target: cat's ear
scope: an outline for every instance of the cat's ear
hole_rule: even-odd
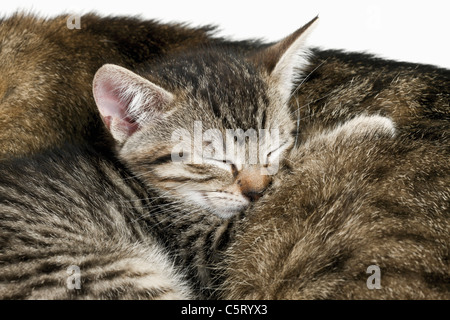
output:
[[[285,102],[289,99],[295,83],[296,79],[302,76],[301,72],[303,68],[307,66],[308,60],[308,52],[305,48],[305,40],[317,24],[318,20],[317,16],[295,32],[278,42],[261,51],[253,57],[255,61],[269,72],[272,82],[277,88]]]
[[[173,95],[159,86],[124,68],[110,64],[106,64],[99,69],[95,75],[93,82],[93,90],[94,98],[103,121],[115,140],[122,143],[142,126],[161,116],[173,99]]]

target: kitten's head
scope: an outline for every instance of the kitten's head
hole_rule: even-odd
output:
[[[118,156],[137,177],[170,198],[204,208],[224,218],[240,212],[263,195],[285,154],[293,145],[292,133],[294,124],[290,116],[288,104],[293,86],[301,68],[306,62],[303,47],[305,32],[313,23],[315,19],[290,36],[275,44],[249,56],[219,47],[201,48],[154,63],[139,75],[121,67],[113,65],[106,65],[99,69],[95,76],[93,86],[94,96],[103,121],[116,142]]]

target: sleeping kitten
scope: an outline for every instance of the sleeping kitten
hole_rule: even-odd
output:
[[[165,192],[166,197],[195,206],[199,206],[223,218],[228,218],[239,213],[261,197],[271,182],[271,176],[277,172],[284,155],[292,146],[294,125],[290,115],[288,103],[299,69],[306,60],[303,45],[306,33],[316,18],[289,37],[259,53],[249,57],[221,46],[210,46],[167,57],[150,65],[141,72],[141,76],[119,66],[106,65],[99,69],[95,76],[93,85],[94,97],[103,120],[116,142],[116,149],[119,157],[134,174],[151,185]],[[255,151],[245,137],[249,130],[259,134],[259,150]],[[256,151],[260,158],[250,164],[249,159]],[[242,135],[229,133],[231,131],[242,130]]]
[[[199,297],[209,297],[212,290],[223,297],[239,299],[253,297],[285,298],[414,298],[426,296],[448,298],[448,231],[448,207],[442,200],[448,199],[448,71],[432,67],[374,59],[368,56],[315,49],[309,65],[296,61],[304,72],[300,80],[288,72],[274,73],[281,61],[291,61],[296,55],[286,55],[296,42],[298,34],[291,37],[250,58],[247,51],[228,47],[223,53],[214,46],[205,48],[203,61],[218,63],[195,69],[203,62],[198,56],[185,66],[177,58],[189,59],[189,52],[150,64],[139,72],[144,78],[118,67],[107,65],[97,74],[94,91],[100,112],[116,144],[119,157],[133,173],[132,181],[149,181],[158,188],[159,198],[142,196],[137,206],[150,209],[138,215],[146,232],[157,234],[179,266],[184,268]],[[272,128],[263,123],[274,123],[272,119],[289,119],[289,112],[269,105],[283,105],[288,97],[296,124],[283,120],[280,149],[268,150],[257,166],[240,163],[239,159],[207,158],[195,142],[191,159],[196,157],[213,163],[175,162],[179,144],[170,133],[177,127],[195,137],[195,121],[202,121],[203,129],[218,128],[223,139],[226,128]],[[398,143],[386,131],[368,127],[369,131],[353,137],[351,128],[335,132],[331,129],[338,123],[345,123],[361,113],[387,115],[396,122]],[[369,275],[365,273],[368,263],[378,265],[387,275],[388,285],[385,291],[369,291],[365,281]],[[249,84],[247,76],[255,65],[257,78],[249,93],[257,93],[261,101],[249,104],[257,107],[253,113],[235,107],[237,102],[253,101],[238,81]],[[281,163],[275,175],[262,174],[265,165]],[[293,139],[285,133],[293,129],[299,151],[290,151]],[[239,186],[237,176],[244,172],[251,182]],[[221,139],[205,139],[201,145],[205,150]],[[26,207],[16,217],[25,218],[33,209]],[[194,193],[184,186],[197,178]],[[218,200],[214,194],[218,189],[227,196]],[[7,237],[20,241],[20,233],[14,232]],[[190,102],[184,114],[176,106],[187,107],[182,101]],[[230,210],[223,204],[231,200],[235,204]],[[294,81],[300,86],[289,96]],[[264,117],[258,110],[273,110]],[[86,126],[83,118],[73,126]],[[40,245],[27,240],[27,247]],[[49,256],[42,248],[43,262]],[[220,260],[226,268],[221,270],[217,265]],[[224,221],[216,215],[232,218]],[[163,203],[166,196],[173,203]],[[165,166],[173,172],[160,170]],[[225,277],[225,287],[219,286]],[[95,221],[91,227],[102,225]],[[187,181],[176,181],[180,176]],[[149,141],[140,138],[161,139]]]
[[[292,147],[293,139],[290,131],[294,128],[287,104],[296,74],[294,70],[303,58],[304,35],[314,20],[289,37],[255,56],[248,57],[240,52],[219,46],[210,46],[169,57],[148,66],[142,77],[119,66],[106,65],[97,72],[93,83],[94,96],[105,124],[115,142],[118,157],[131,172],[130,176],[105,156],[90,152],[64,149],[32,159],[4,161],[0,169],[5,173],[0,179],[0,225],[2,229],[0,277],[2,284],[0,295],[3,299],[35,298],[184,298],[209,296],[215,280],[209,273],[217,252],[226,245],[231,237],[233,220],[223,220],[237,215],[261,197],[270,183],[268,175],[276,162],[282,162],[283,155]],[[277,144],[272,143],[271,135],[259,136],[268,140],[263,149],[263,163],[249,165],[227,152],[227,158],[205,158],[193,141],[194,148],[183,149],[183,153],[196,154],[204,163],[172,161],[173,151],[178,142],[172,139],[173,132],[183,129],[195,136],[195,121],[202,121],[207,129],[214,128],[225,137],[228,129],[278,129]],[[79,267],[82,274],[81,290],[73,292],[65,286],[66,269],[72,265]],[[155,239],[156,234],[170,251],[179,268],[185,267],[184,273],[170,265],[170,259]],[[248,152],[246,140],[237,138],[236,146]],[[205,148],[220,141],[211,135],[205,142]],[[197,292],[191,293],[186,284],[186,278]]]

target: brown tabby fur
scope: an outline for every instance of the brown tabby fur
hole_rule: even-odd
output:
[[[282,185],[274,192],[262,198],[240,223],[233,245],[227,250],[223,262],[226,283],[222,288],[222,298],[231,299],[450,299],[450,285],[449,247],[450,243],[449,189],[450,167],[448,160],[450,150],[437,143],[424,143],[403,137],[388,139],[367,135],[359,139],[354,135],[349,138],[339,138],[331,144],[327,136],[317,135],[309,138],[291,157],[292,172],[279,178]],[[369,276],[366,271],[370,265],[377,265],[381,272],[381,289],[367,289],[366,282]]]
[[[309,70],[303,71],[310,76],[300,84],[292,101],[293,116],[300,119],[298,146],[308,136],[309,132],[332,125],[362,113],[375,113],[388,116],[396,123],[397,128],[412,139],[423,139],[427,141],[438,141],[446,147],[450,134],[450,70],[440,68],[433,66],[399,62],[381,59],[366,54],[350,53],[334,50],[320,50],[314,49]]]
[[[69,15],[64,15],[51,19],[45,19],[23,14],[16,14],[0,21],[0,110],[0,158],[16,155],[24,155],[41,151],[46,148],[61,145],[65,142],[87,142],[102,145],[109,139],[105,134],[92,95],[92,80],[97,69],[106,63],[113,63],[129,68],[136,68],[140,63],[149,61],[166,54],[212,42],[219,42],[232,46],[236,45],[210,36],[211,27],[197,28],[189,28],[180,24],[162,24],[157,22],[129,17],[100,17],[94,14],[81,15],[81,29],[68,29],[66,23]],[[242,42],[238,46],[245,48],[250,45]]]
[[[266,68],[250,61],[238,50],[222,45],[200,49],[194,49],[151,63],[141,72],[143,76],[156,79],[161,86],[174,92],[175,103],[161,104],[161,100],[151,99],[131,103],[136,97],[149,96],[157,89],[148,81],[129,71],[123,76],[124,83],[110,83],[110,79],[117,80],[117,72],[110,78],[104,76],[120,67],[102,67],[95,78],[94,94],[101,113],[108,110],[103,103],[111,108],[111,99],[119,99],[121,108],[127,102],[134,107],[126,108],[127,116],[118,115],[121,121],[133,121],[141,126],[122,141],[116,140],[116,148],[127,169],[122,177],[122,165],[100,153],[85,150],[85,145],[69,148],[57,145],[54,150],[38,155],[0,161],[0,253],[0,299],[68,299],[72,298],[95,299],[170,298],[209,297],[212,286],[210,271],[217,250],[225,246],[232,232],[230,220],[221,219],[214,215],[215,211],[204,212],[196,203],[183,202],[181,197],[171,198],[161,186],[167,181],[181,179],[181,185],[202,187],[200,195],[206,194],[209,186],[213,197],[224,181],[226,186],[243,177],[211,165],[195,167],[171,161],[171,133],[182,124],[190,129],[195,120],[203,119],[207,126],[226,127],[227,119],[234,128],[242,127],[281,126],[280,142],[292,146],[293,138],[290,134],[292,127],[287,101],[288,95],[283,96],[270,86],[292,84],[293,72],[283,81],[276,69],[269,75]],[[66,269],[71,263],[81,268],[83,282],[80,291],[71,291],[64,285]],[[164,120],[157,121],[142,117],[131,118],[141,112],[163,113]],[[101,100],[106,96],[99,88],[111,89],[114,84],[120,86],[118,91],[112,89],[110,100]],[[227,208],[232,197],[245,197],[230,192],[223,207]],[[164,175],[156,179],[151,175],[155,169]],[[113,95],[128,89],[131,96]],[[286,60],[281,59],[283,68],[293,65]],[[114,138],[116,127],[108,126]],[[252,105],[254,112],[240,106]],[[159,189],[157,195],[150,192],[153,188]],[[188,289],[184,280],[188,281],[192,288]],[[213,199],[218,203],[220,195]],[[172,260],[173,268],[167,266]]]
[[[449,105],[450,71],[428,66],[382,60],[366,55],[314,49],[306,79],[302,80],[291,101],[293,121],[297,120],[296,145],[287,167],[257,204],[245,213],[243,221],[233,220],[220,231],[230,236],[231,247],[216,246],[214,261],[203,262],[206,269],[215,271],[218,296],[222,298],[327,299],[399,298],[403,299],[450,298],[449,237],[450,214],[448,200],[450,196],[449,154],[450,109]],[[149,24],[133,19],[110,19],[118,24],[90,15],[82,18],[82,30],[67,30],[65,16],[45,22],[35,18],[17,16],[1,22],[0,31],[0,69],[4,77],[0,80],[1,104],[0,156],[33,152],[69,140],[95,141],[101,143],[106,139],[91,94],[91,82],[96,69],[106,62],[133,68],[143,61],[155,57],[159,54],[209,42],[207,29],[194,30],[175,26],[155,30]],[[326,131],[362,113],[386,115],[395,122],[398,135],[395,139],[370,135],[357,139],[341,139],[335,144],[327,144]],[[369,290],[366,286],[366,267],[376,264],[381,268],[381,290]],[[258,49],[259,44],[239,43],[243,50]],[[74,53],[82,67],[73,69]],[[33,35],[20,33],[26,28],[35,30]],[[175,235],[179,230],[170,230],[171,224],[169,220],[165,226]],[[200,225],[195,237],[203,237]],[[7,45],[12,49],[19,54],[11,55]],[[164,41],[152,46],[161,36]],[[205,255],[213,255],[208,246]],[[49,35],[42,38],[34,34]],[[17,74],[18,68],[26,71]]]
[[[233,299],[450,299],[450,210],[449,206],[450,190],[449,140],[450,126],[450,71],[430,66],[388,61],[361,54],[314,50],[309,76],[299,87],[293,101],[293,114],[299,117],[298,150],[293,153],[290,164],[293,172],[280,178],[281,187],[261,200],[240,224],[233,246],[226,251],[224,262],[226,278],[221,297]],[[375,139],[369,136],[364,140],[344,139],[338,143],[330,144],[320,133],[358,114],[379,114],[389,116],[396,125],[398,135],[395,140]],[[366,269],[371,265],[379,265],[381,273],[381,289],[368,290]]]

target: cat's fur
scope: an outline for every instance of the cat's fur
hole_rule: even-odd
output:
[[[449,142],[450,124],[450,71],[432,66],[384,60],[365,54],[313,49],[307,79],[301,82],[292,101],[292,114],[297,117],[297,148],[291,155],[292,174],[280,177],[283,185],[273,194],[269,192],[241,222],[233,246],[227,250],[223,266],[226,279],[221,298],[280,299],[450,299],[450,210],[449,206],[450,188]],[[366,136],[366,140],[338,138],[332,129],[359,114],[379,114],[388,116],[395,122],[397,137],[393,140]],[[379,266],[381,274],[381,289],[368,289],[366,282],[371,274],[366,272],[370,265]]]
[[[449,262],[450,240],[450,184],[449,147],[438,143],[425,143],[399,136],[393,139],[390,130],[382,127],[371,129],[374,120],[360,121],[360,134],[356,134],[355,118],[332,131],[327,131],[310,136],[290,157],[292,172],[279,178],[283,185],[273,193],[268,193],[238,224],[235,240],[222,259],[226,282],[221,289],[221,297],[227,299],[450,299],[450,267]],[[380,267],[380,289],[369,288],[366,283],[372,272],[366,273],[370,266]]]
[[[223,294],[223,289],[217,290],[224,275],[217,268],[224,251],[237,231],[239,239],[246,230],[242,228],[248,220],[240,222],[241,216],[225,221],[206,211],[187,209],[158,196],[158,192],[131,176],[119,165],[112,162],[94,151],[67,146],[35,157],[0,162],[0,170],[4,173],[0,178],[1,247],[0,254],[0,298],[8,299],[181,299]],[[337,147],[349,141],[375,145],[377,140],[392,139],[395,133],[392,122],[386,118],[377,116],[368,117],[362,116],[351,121],[329,133],[324,133],[315,138],[303,148],[293,151],[297,159],[313,158],[332,145]],[[262,200],[255,213],[249,211],[249,219],[279,205],[272,198],[277,197],[280,186],[276,182],[268,198]],[[67,270],[72,265],[81,269],[81,289],[69,289],[66,284],[70,275]],[[165,240],[165,246],[171,249],[169,255],[156,238]],[[272,298],[297,298],[301,295],[273,296],[274,297]],[[237,242],[233,240],[234,246],[226,253],[235,252]],[[225,284],[233,283],[237,280],[230,276]],[[236,256],[225,256],[228,264]],[[235,298],[248,297],[243,292]],[[173,264],[173,259],[180,263],[177,268]],[[244,269],[235,267],[234,274]],[[189,288],[189,284],[194,284],[195,291]],[[233,284],[233,288],[239,291],[239,287]],[[260,258],[252,252],[251,257]],[[267,291],[256,288],[259,293]],[[322,168],[322,163],[314,163]],[[282,177],[285,182],[290,177]],[[245,273],[253,271],[250,267]],[[258,265],[265,265],[259,260]]]
[[[63,15],[49,19],[18,13],[0,20],[0,121],[0,158],[34,153],[69,142],[93,144],[97,147],[109,146],[109,140],[97,112],[92,95],[92,80],[97,69],[107,62],[134,69],[143,62],[148,62],[167,54],[211,43],[220,43],[225,46],[238,47],[243,51],[254,47],[257,43],[247,42],[235,43],[212,37],[212,27],[191,28],[181,24],[164,24],[151,20],[146,20],[130,17],[103,17],[93,14],[87,14],[80,17],[81,29],[68,29],[67,24],[70,15]]]
[[[190,288],[182,272],[173,265],[173,260],[154,235],[142,222],[144,217],[156,207],[151,205],[144,207],[141,200],[153,196],[150,192],[131,179],[124,170],[93,151],[67,146],[59,150],[49,151],[39,156],[0,163],[0,270],[0,299],[188,299],[196,297]],[[72,265],[80,269],[80,288],[67,286],[71,273],[67,271]]]
[[[400,132],[414,140],[423,140],[432,143],[438,142],[445,146],[449,143],[450,131],[450,70],[428,65],[394,61],[378,58],[367,54],[346,52],[335,50],[326,50],[312,49],[309,67],[304,72],[309,75],[306,80],[301,82],[291,103],[292,113],[298,120],[298,139],[296,145],[300,145],[304,139],[308,138],[310,132],[330,127],[347,120],[361,113],[378,114],[389,116],[396,124]]]

